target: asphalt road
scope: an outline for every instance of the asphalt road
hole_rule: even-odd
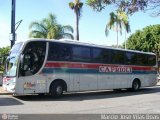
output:
[[[105,114],[112,113],[116,114],[120,113],[124,114],[131,113],[156,113],[160,114],[160,86],[154,86],[156,87],[144,88],[137,92],[129,92],[125,90],[119,91],[106,91],[83,93],[78,93],[66,94],[60,99],[54,99],[49,96],[28,95],[26,96],[18,96],[14,97],[10,95],[0,95],[0,114],[4,113],[21,114],[100,114],[104,113]]]

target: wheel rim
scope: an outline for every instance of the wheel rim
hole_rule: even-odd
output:
[[[63,90],[61,86],[57,86],[56,93],[59,95],[61,95],[63,91]]]
[[[139,87],[139,83],[138,82],[134,82],[133,86],[136,91]]]

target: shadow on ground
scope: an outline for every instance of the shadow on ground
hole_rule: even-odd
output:
[[[36,95],[32,95],[18,96],[14,96],[17,98],[24,101],[80,101],[94,99],[103,99],[108,98],[106,99],[114,98],[130,96],[133,96],[147,94],[154,94],[156,93],[160,95],[160,88],[159,86],[155,86],[157,87],[144,88],[137,92],[132,92],[125,90],[115,91],[111,90],[103,91],[86,92],[70,93],[65,93],[61,98],[57,99],[50,97],[52,96],[46,95],[42,96]]]
[[[0,98],[0,106],[6,106],[19,105],[23,105],[23,103],[19,101],[14,98],[8,97],[3,97],[5,98]]]

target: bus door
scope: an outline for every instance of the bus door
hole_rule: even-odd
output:
[[[41,41],[43,42],[32,41],[27,44],[23,52],[22,53],[20,63],[19,72],[19,76],[18,80],[21,85],[23,88],[23,93],[37,93],[46,92],[46,77],[41,74],[41,69],[43,65],[45,60],[46,50],[46,42]]]

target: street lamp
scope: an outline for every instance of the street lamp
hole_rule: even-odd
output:
[[[16,39],[16,31],[21,23],[23,21],[21,20],[16,23],[15,22],[15,18],[16,4],[16,0],[12,0],[11,13],[11,32],[9,37],[11,38],[9,38],[11,42],[11,49],[12,47],[15,43]],[[17,25],[17,26],[16,27],[16,25]]]
[[[16,8],[15,10],[16,4],[16,0],[12,0],[11,13],[11,34],[10,35],[11,47],[12,49],[12,47],[15,43],[16,38],[15,29],[15,12]]]

